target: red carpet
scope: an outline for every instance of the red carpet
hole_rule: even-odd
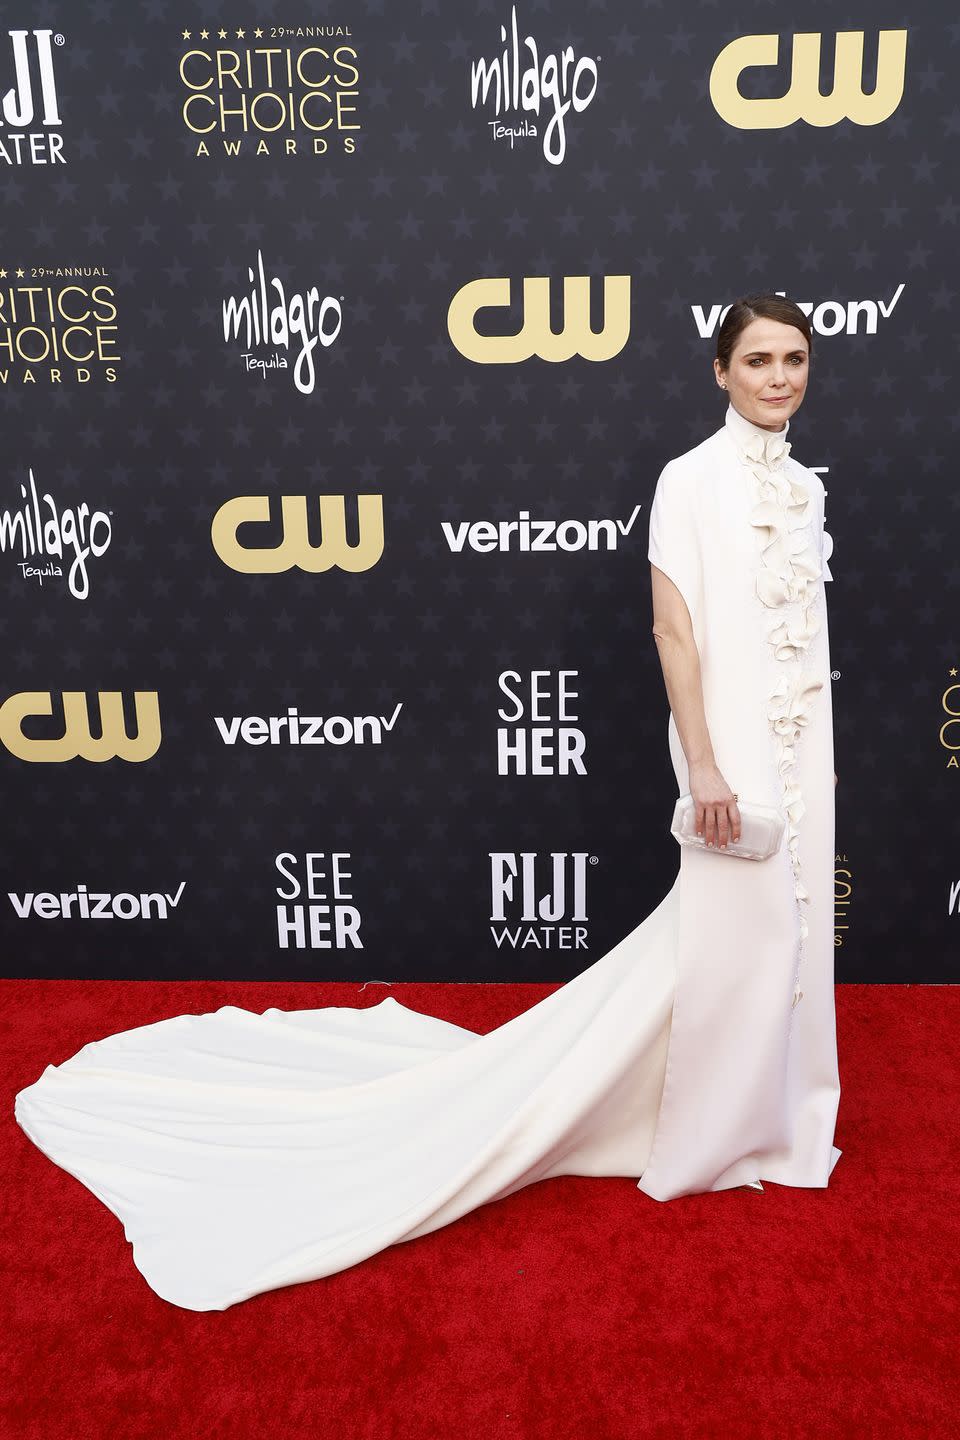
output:
[[[4,981],[0,983],[4,1066],[2,1142],[4,1274],[2,1327],[4,1440],[248,1440],[501,1440],[630,1440],[634,1437],[747,1437],[768,1440],[837,1437],[934,1440],[957,1434],[960,1054],[960,988],[850,985],[837,990],[842,1086],[837,1143],[843,1150],[828,1191],[733,1191],[656,1204],[626,1179],[563,1178],[540,1183],[330,1278],[262,1295],[220,1314],[178,1311],[153,1295],[133,1266],[120,1224],[91,1194],[34,1148],[13,1121],[13,1093],[94,1038],[183,1011],[378,1003],[383,985],[281,983]],[[544,997],[555,986],[407,985],[390,987],[397,1000],[485,1032]]]

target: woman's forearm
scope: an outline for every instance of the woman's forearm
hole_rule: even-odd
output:
[[[669,703],[688,766],[703,763],[716,763],[705,716],[699,655],[693,636],[681,637],[669,629],[661,633],[655,628],[654,633]]]

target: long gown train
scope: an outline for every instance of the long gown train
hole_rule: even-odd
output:
[[[816,475],[786,458],[789,448],[730,410],[722,430],[664,468],[651,511],[649,558],[675,580],[688,605],[700,653],[705,708],[719,768],[745,801],[782,804],[790,824],[780,852],[758,863],[682,846],[677,880],[662,901],[611,951],[538,1004],[485,1036],[411,1009],[389,997],[367,1010],[339,1007],[254,1013],[230,1005],[202,1015],[180,1015],[94,1041],[16,1095],[16,1120],[41,1151],[88,1187],[122,1222],[137,1267],[158,1296],[192,1311],[222,1310],[257,1293],[333,1274],[393,1244],[423,1235],[538,1180],[561,1175],[633,1177],[644,1194],[659,1201],[764,1180],[802,1187],[824,1187],[841,1152],[832,1144],[839,1095],[833,994],[833,744],[824,581],[823,485]],[[680,794],[690,786],[672,715],[667,738]]]
[[[136,1265],[159,1296],[192,1310],[221,1309],[258,1292],[331,1274],[397,1242],[429,1233],[483,1203],[555,1174],[639,1176],[652,1141],[664,1068],[673,991],[677,896],[675,888],[638,927],[591,968],[486,1036],[410,1009],[390,997],[367,1009],[332,1007],[256,1015],[231,1005],[206,1015],[181,1015],[96,1041],[17,1096],[16,1119],[35,1143],[122,1219]]]

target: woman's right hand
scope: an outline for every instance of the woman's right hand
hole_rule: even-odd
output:
[[[714,762],[702,762],[689,767],[689,779],[690,793],[696,808],[696,833],[704,836],[706,845],[716,844],[720,848],[725,848],[729,841],[735,843],[740,840],[741,828],[740,812],[732,791]]]

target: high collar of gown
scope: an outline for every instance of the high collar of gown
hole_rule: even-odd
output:
[[[787,457],[791,449],[791,444],[786,438],[790,422],[786,421],[782,429],[777,432],[768,431],[742,416],[730,401],[725,417],[725,424],[741,458],[752,463],[758,463],[771,470],[778,468]]]

